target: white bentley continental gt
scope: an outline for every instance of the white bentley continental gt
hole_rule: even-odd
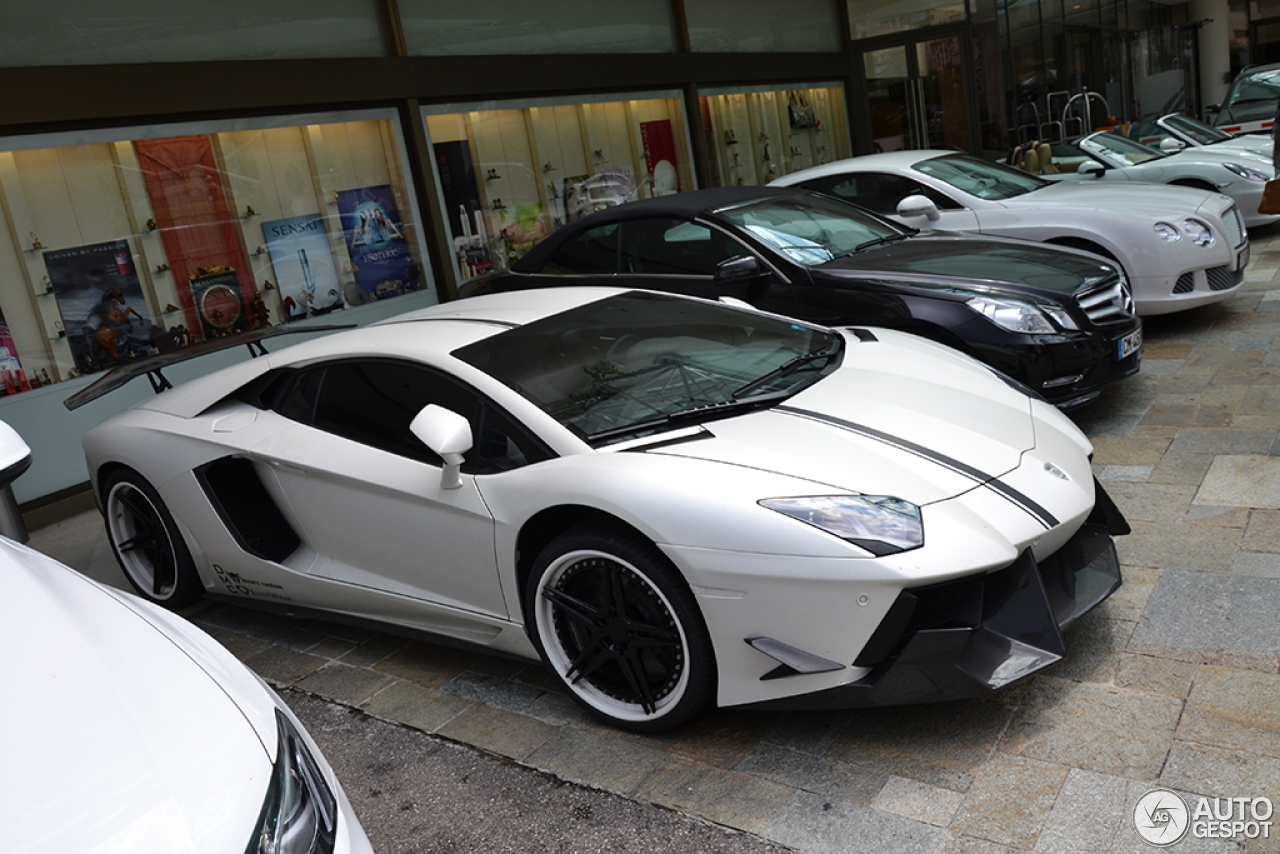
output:
[[[372,854],[372,849],[337,780],[309,735],[278,696],[224,648],[183,618],[129,594],[100,585],[36,551],[0,537],[0,638],[7,648],[0,665],[5,702],[0,703],[0,766],[4,772],[4,850],[13,854],[49,854],[67,852],[128,852],[132,854]]]
[[[789,708],[888,705],[984,695],[1063,658],[1062,629],[1109,596],[1121,583],[1112,535],[1128,532],[1124,519],[1091,475],[1089,442],[1062,413],[975,360],[915,336],[877,328],[829,329],[722,303],[643,291],[583,287],[514,292],[455,301],[287,348],[180,385],[105,421],[83,438],[89,469],[120,564],[142,596],[177,607],[205,594],[296,614],[311,611],[393,625],[543,661],[578,703],[615,726],[647,732],[676,726],[709,705]]]
[[[847,200],[916,228],[971,232],[1032,240],[1090,251],[1119,263],[1125,273],[1139,314],[1145,316],[1172,313],[1231,298],[1241,288],[1251,251],[1244,218],[1230,197],[1202,189],[1136,182],[1054,181],[962,153],[938,150],[892,152],[857,157],[791,173],[771,184],[802,187]]]

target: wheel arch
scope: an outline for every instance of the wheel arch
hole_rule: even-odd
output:
[[[1220,193],[1221,189],[1205,179],[1193,178],[1180,178],[1167,182],[1173,186],[1180,186],[1203,190],[1215,193]]]
[[[614,514],[590,506],[569,504],[546,508],[537,513],[523,524],[516,539],[516,566],[517,592],[522,602],[531,575],[533,564],[546,545],[566,530],[587,523],[594,523],[616,527],[652,542],[652,537]]]

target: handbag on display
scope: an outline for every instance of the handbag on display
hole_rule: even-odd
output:
[[[1280,214],[1280,179],[1275,179],[1267,182],[1259,205],[1258,212],[1262,214]]]

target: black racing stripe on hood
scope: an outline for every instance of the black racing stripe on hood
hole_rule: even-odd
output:
[[[1022,493],[989,474],[960,461],[918,444],[873,428],[817,412],[781,405],[774,410],[833,425],[885,443],[929,460],[974,480],[977,484],[986,486],[1025,511],[1049,530],[1061,523],[1049,511]]]

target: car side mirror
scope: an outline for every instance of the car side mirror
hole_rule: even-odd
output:
[[[470,424],[467,419],[441,406],[429,404],[420,411],[410,424],[410,431],[429,448],[441,457],[444,463],[441,484],[442,489],[456,489],[462,485],[460,469],[465,453],[472,448],[473,438]]]
[[[728,283],[746,281],[761,277],[764,272],[759,260],[755,257],[750,255],[739,255],[721,262],[716,266],[714,281],[718,283]]]
[[[1184,144],[1180,141],[1172,137],[1168,137],[1161,141],[1159,148],[1166,153],[1173,154],[1183,150]]]
[[[940,219],[940,214],[934,202],[922,194],[914,194],[908,196],[900,201],[897,206],[897,215],[904,218],[918,217],[922,216],[932,222]]]
[[[1216,104],[1212,104],[1205,107],[1206,114],[1210,114],[1215,115],[1222,111],[1221,105]]]
[[[1085,176],[1090,176],[1096,178],[1100,178],[1107,168],[1104,165],[1095,161],[1088,161],[1080,165],[1077,170],[1077,174]]]

